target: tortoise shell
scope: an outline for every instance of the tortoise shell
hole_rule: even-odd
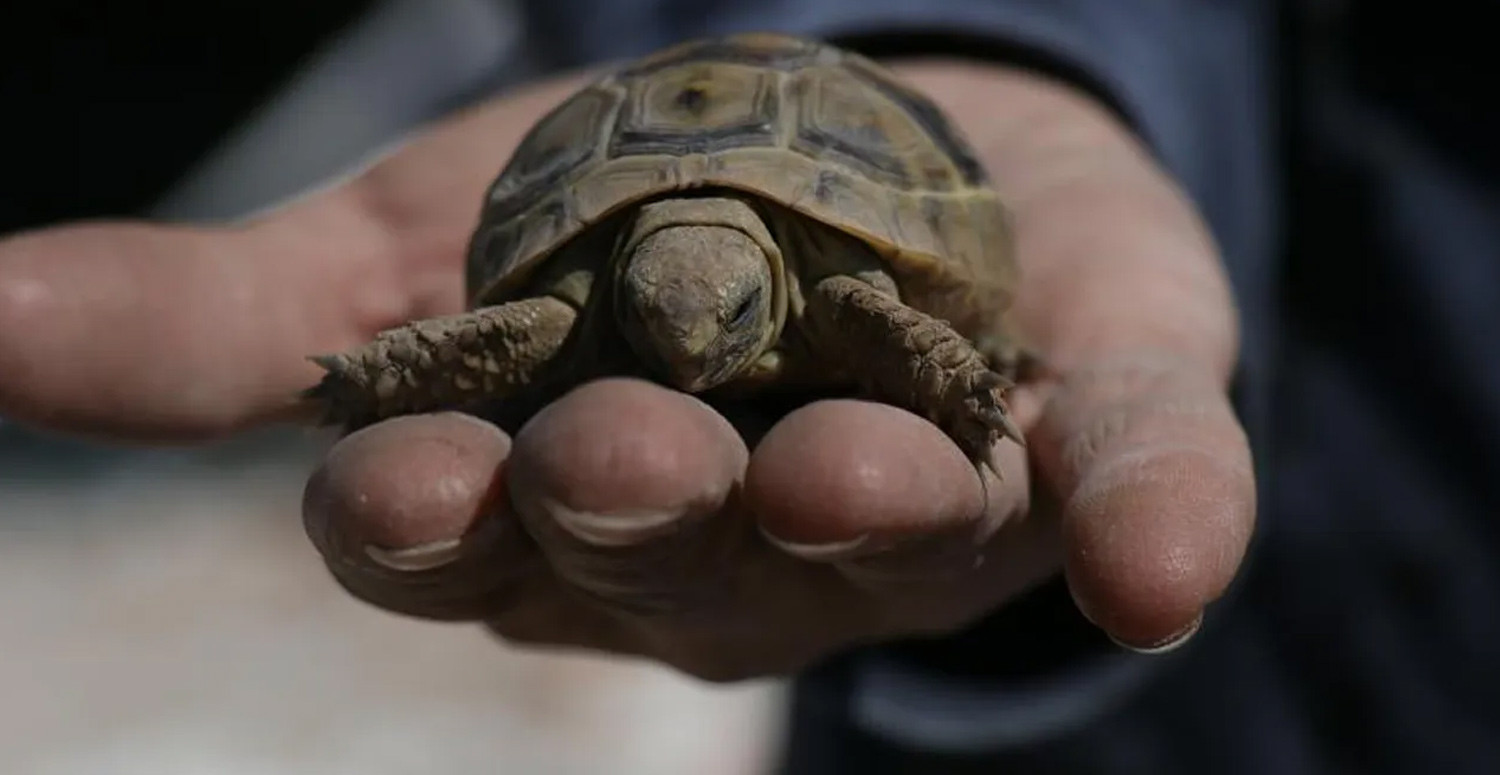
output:
[[[863,239],[885,257],[898,280],[929,302],[908,301],[951,321],[994,313],[1007,306],[1015,280],[1004,210],[970,146],[932,102],[865,57],[823,43],[760,32],[693,41],[639,59],[581,89],[535,124],[489,190],[470,246],[466,279],[473,304],[500,303],[522,292],[533,270],[552,252],[590,226],[635,203],[674,192],[707,187],[721,187],[748,192]]]

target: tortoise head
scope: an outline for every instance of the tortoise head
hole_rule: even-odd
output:
[[[781,254],[759,215],[745,202],[736,198],[704,197],[660,200],[643,206],[620,245],[616,307],[622,331],[640,356],[677,388],[690,392],[706,390],[731,380],[756,361],[779,335],[785,313],[785,288]]]

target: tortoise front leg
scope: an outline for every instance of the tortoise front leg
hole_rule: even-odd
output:
[[[319,383],[303,393],[303,401],[321,409],[325,424],[363,425],[394,416],[454,408],[475,402],[505,399],[536,379],[561,350],[579,316],[576,308],[555,297],[534,297],[451,316],[422,320],[382,332],[364,346],[338,354],[314,356],[312,360],[328,371]]]
[[[1002,436],[1023,444],[1021,431],[1013,424],[1000,394],[1013,384],[1010,376],[993,371],[983,353],[945,322],[913,308],[867,282],[845,275],[835,275],[819,281],[807,297],[805,315],[812,347],[841,366],[872,397],[925,416],[945,432],[976,465],[983,464],[1000,474],[992,449]]]

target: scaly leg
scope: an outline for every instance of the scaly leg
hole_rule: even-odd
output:
[[[922,414],[944,431],[976,465],[984,465],[1001,474],[992,449],[1002,436],[1023,444],[1022,435],[1009,416],[1000,394],[1014,384],[1011,375],[992,370],[987,359],[972,343],[942,321],[906,305],[868,283],[850,276],[836,275],[819,281],[807,298],[806,318],[815,349],[842,363],[856,381],[876,399]]]
[[[368,344],[345,353],[315,356],[311,358],[328,372],[318,384],[303,393],[304,401],[322,408],[325,423],[356,427],[393,416],[454,408],[470,403],[504,399],[532,382],[561,350],[579,315],[575,308],[555,297],[534,297],[451,316],[422,320],[382,332]]]

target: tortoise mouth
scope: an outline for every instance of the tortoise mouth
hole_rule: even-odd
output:
[[[726,336],[714,320],[702,318],[665,322],[659,316],[653,320],[631,299],[628,293],[617,299],[619,308],[619,324],[626,340],[649,374],[679,390],[691,393],[704,392],[731,381],[755,362],[763,350],[762,337]]]
[[[679,364],[674,368],[668,368],[668,377],[676,388],[691,393],[697,393],[709,390],[731,381],[749,367],[759,355],[758,347],[744,346],[729,350],[719,357],[708,356],[700,364]],[[709,364],[715,364],[715,368],[707,369],[703,368]]]

